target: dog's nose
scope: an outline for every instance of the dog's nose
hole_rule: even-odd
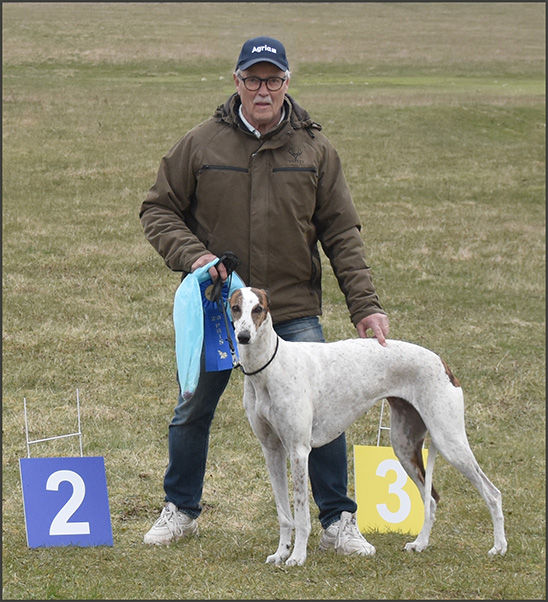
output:
[[[250,333],[247,331],[241,331],[238,335],[237,337],[238,343],[244,344],[248,344],[250,340]]]

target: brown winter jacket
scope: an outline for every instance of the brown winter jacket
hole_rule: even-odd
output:
[[[242,262],[236,271],[247,285],[268,289],[270,294],[273,319],[277,323],[292,319],[321,314],[321,270],[318,241],[328,256],[345,298],[354,324],[371,313],[383,313],[366,264],[358,217],[335,149],[320,131],[321,127],[287,94],[285,101],[285,119],[275,130],[258,139],[242,124],[238,115],[239,97],[235,93],[206,121],[194,128],[175,144],[162,160],[156,180],[141,207],[140,216],[146,237],[173,271],[189,272],[192,264],[207,251],[220,257],[225,251],[233,251]]]

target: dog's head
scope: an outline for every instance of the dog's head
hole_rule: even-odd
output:
[[[246,287],[236,290],[231,296],[229,302],[236,338],[239,344],[245,345],[251,343],[260,331],[261,327],[265,321],[270,321],[270,315],[269,311],[270,303],[268,292],[264,290],[250,287]]]

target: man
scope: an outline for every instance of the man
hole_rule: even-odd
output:
[[[276,332],[286,340],[325,341],[318,317],[321,313],[321,265],[317,244],[319,240],[334,270],[359,336],[366,337],[369,329],[382,345],[388,333],[388,319],[379,303],[365,259],[359,219],[343,174],[338,154],[310,116],[287,93],[290,75],[285,49],[279,41],[265,36],[244,42],[233,78],[237,90],[210,118],[187,133],[163,158],[156,180],[141,207],[140,215],[146,237],[172,270],[187,274],[207,264],[230,249],[242,262],[237,272],[247,285],[269,289]],[[159,519],[145,536],[144,543],[165,543],[197,533],[210,427],[218,401],[229,380],[231,370],[206,373],[202,359],[200,378],[194,395],[186,400],[180,395],[169,430],[169,462],[164,479],[165,506]],[[371,554],[371,548],[358,530],[355,520],[341,521],[341,512],[355,513],[357,506],[347,495],[347,465],[345,434],[329,444],[312,450],[309,461],[312,490],[324,531],[320,543],[321,549],[336,548],[344,554]],[[222,264],[218,264],[220,277],[225,280],[228,274]],[[218,276],[215,268],[209,269],[213,279]]]

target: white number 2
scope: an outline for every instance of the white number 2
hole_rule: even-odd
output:
[[[385,459],[377,466],[376,475],[385,477],[388,471],[392,471],[396,472],[397,477],[395,482],[391,483],[388,488],[388,492],[397,495],[400,501],[400,508],[395,512],[390,511],[386,504],[376,504],[379,515],[386,521],[392,523],[398,523],[402,522],[409,516],[411,509],[411,501],[409,495],[403,489],[407,481],[408,476],[399,462],[393,459]]]
[[[70,498],[57,514],[52,521],[49,532],[50,535],[71,535],[90,534],[90,529],[89,522],[75,522],[69,523],[68,521],[80,506],[85,496],[85,483],[81,476],[75,472],[70,470],[58,470],[50,475],[46,484],[46,489],[51,490],[58,491],[60,482],[70,482],[73,488],[73,492]]]

